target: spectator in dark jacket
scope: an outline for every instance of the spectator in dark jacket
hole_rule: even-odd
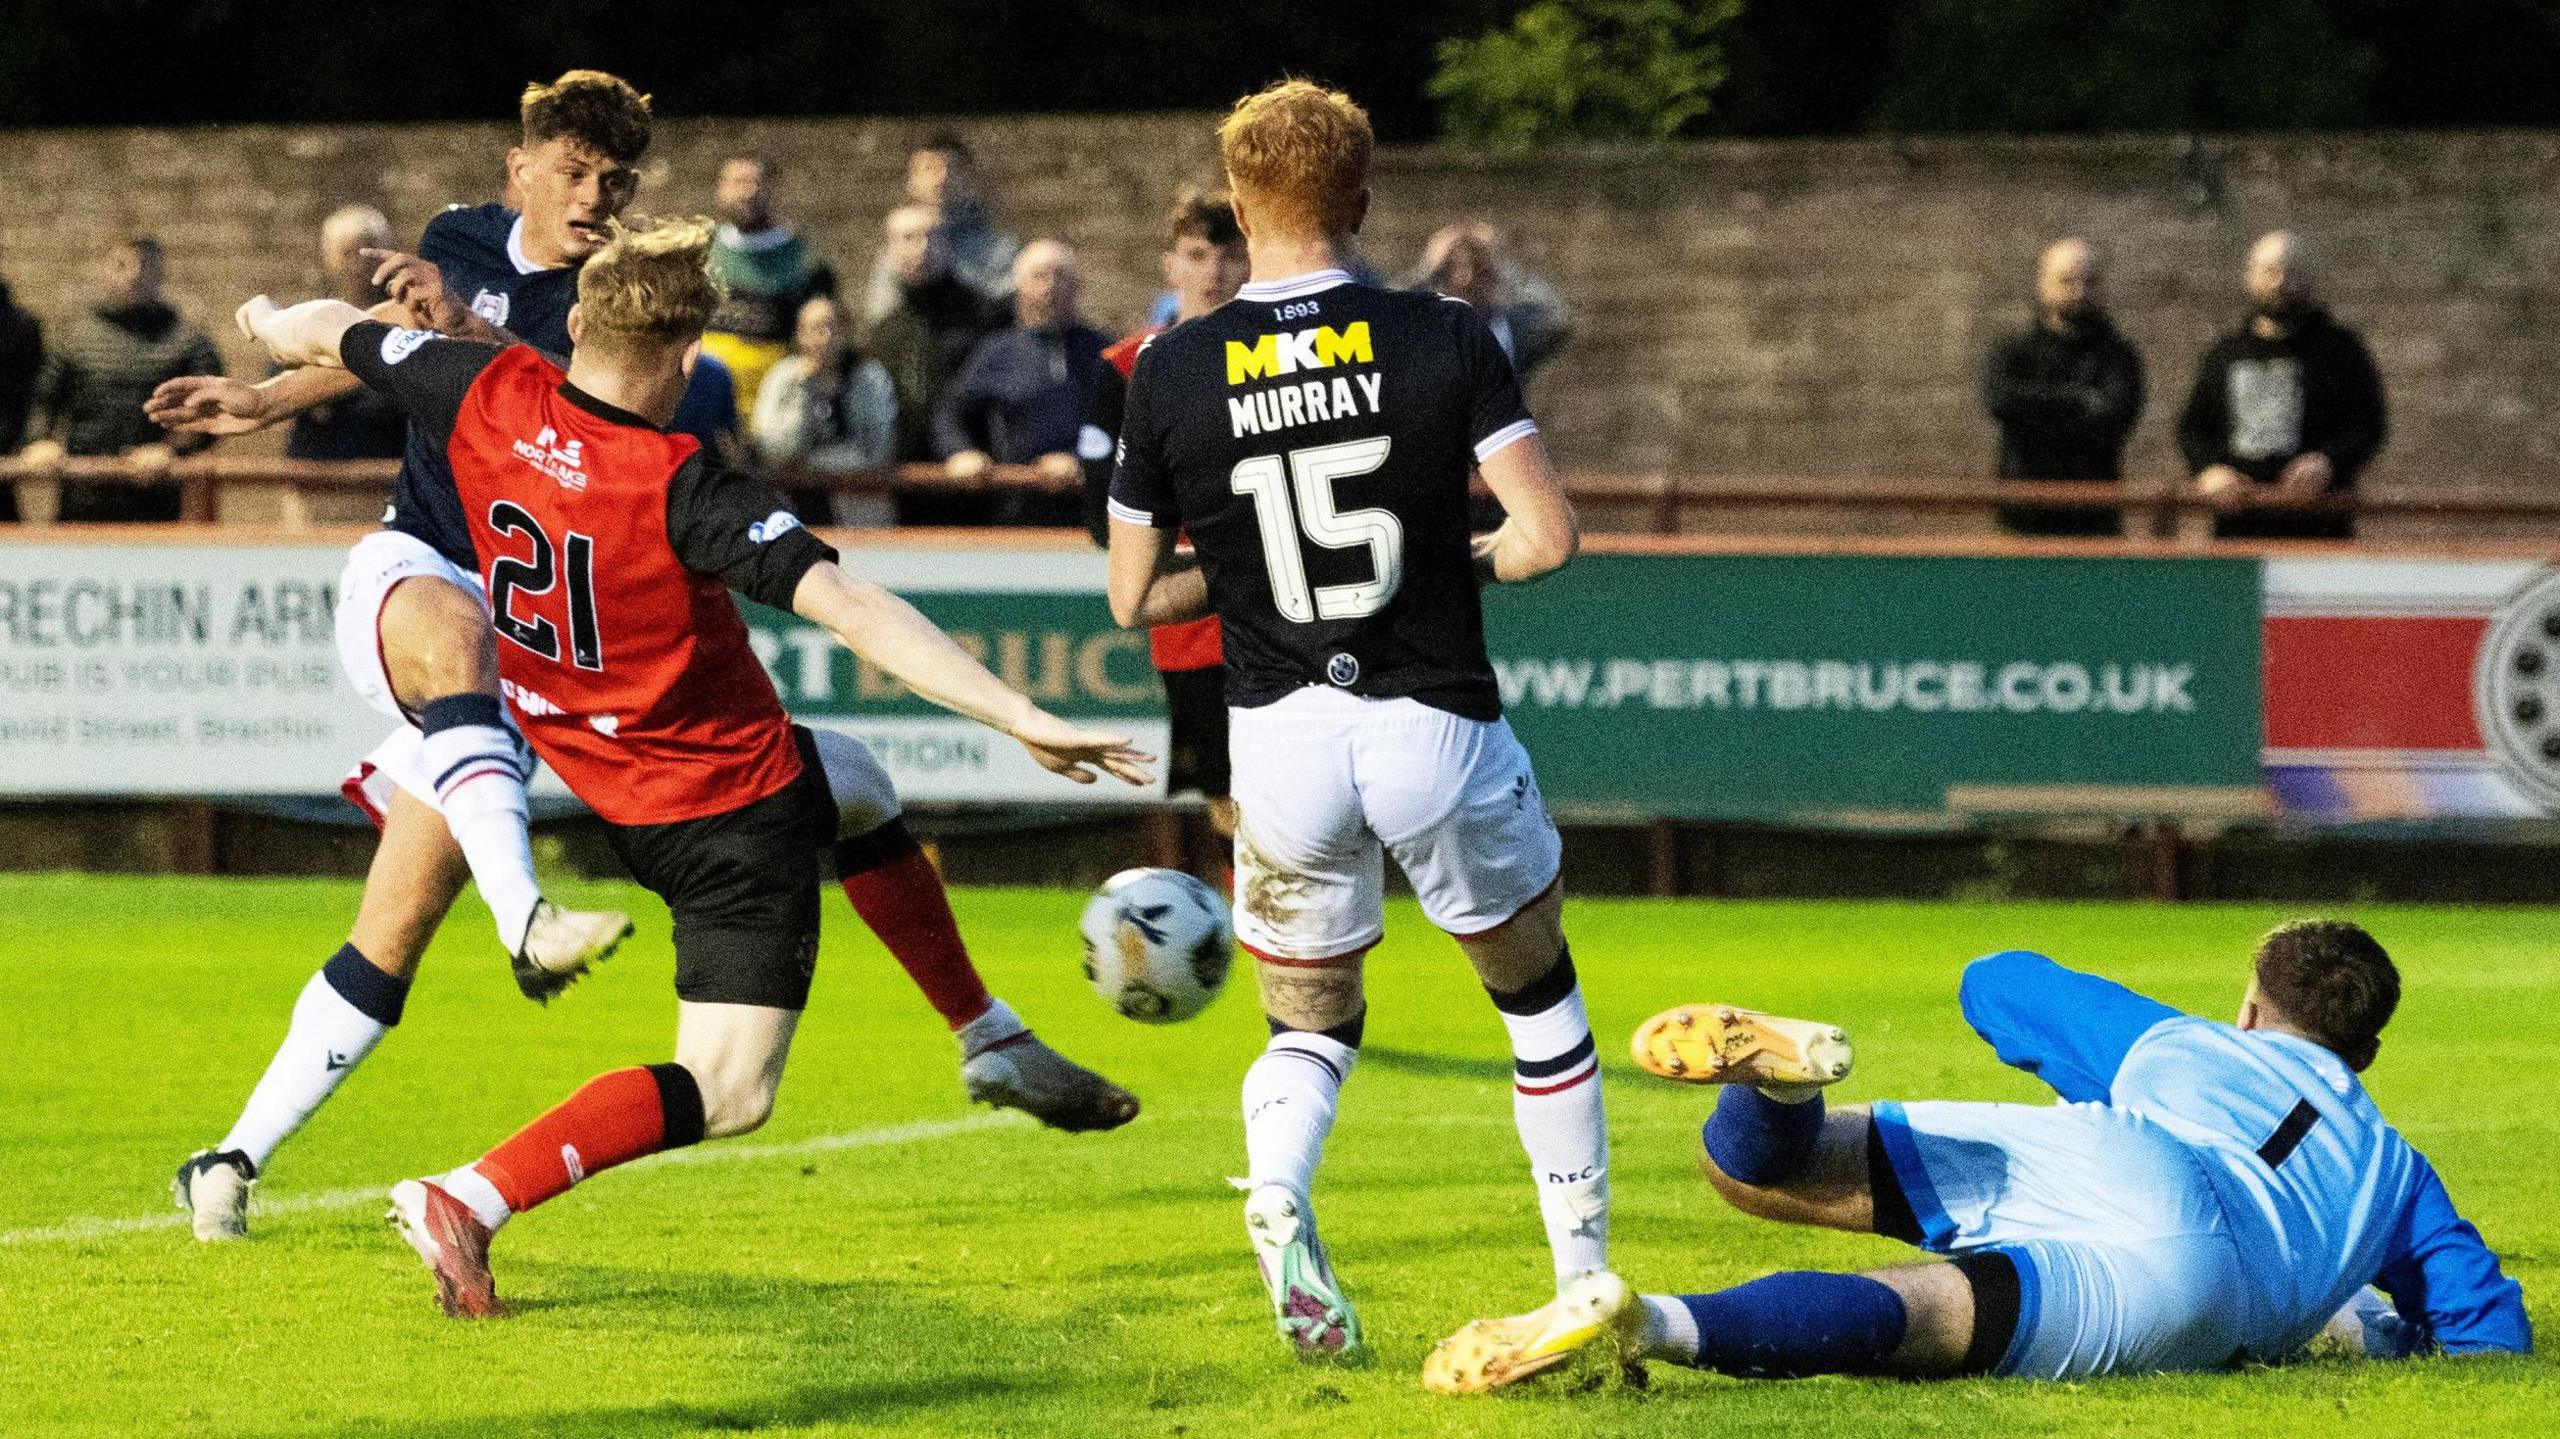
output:
[[[948,274],[1000,308],[1011,298],[1013,265],[1021,249],[1020,241],[993,222],[973,153],[958,133],[943,131],[929,137],[910,151],[905,186],[906,204],[922,207],[936,218]],[[884,254],[877,263],[865,299],[865,317],[876,322],[898,303],[899,282],[891,258]]]
[[[885,226],[885,255],[899,286],[897,303],[864,337],[863,346],[887,371],[897,399],[893,454],[900,463],[938,460],[933,441],[934,411],[980,340],[1005,323],[1005,313],[949,274],[934,211],[910,205],[889,214]],[[983,522],[985,507],[978,497],[903,493],[897,497],[898,523],[909,525]]]
[[[1997,341],[1985,359],[1982,381],[1985,407],[2000,427],[1999,478],[2026,481],[2114,481],[2120,478],[2122,449],[2145,404],[2144,372],[2139,355],[2119,333],[2104,309],[2102,260],[2086,241],[2068,237],[2049,245],[2038,261],[2034,323]],[[2009,505],[1998,512],[2003,528],[2016,534],[2109,536],[2121,534],[2120,514],[2112,508]]]
[[[166,434],[143,414],[143,402],[161,382],[183,375],[221,374],[221,360],[210,338],[163,299],[165,263],[157,241],[139,236],[116,243],[102,256],[98,302],[66,324],[39,377],[26,446],[20,457],[41,469],[65,457],[123,456],[139,479],[165,475],[173,458],[212,443],[206,436]],[[173,486],[66,480],[60,487],[58,518],[66,522],[165,521],[179,518],[181,497]]]
[[[43,357],[42,325],[32,313],[16,305],[6,281],[0,281],[0,455],[16,452],[23,440]],[[15,485],[0,484],[0,523],[18,519]]]
[[[397,458],[404,454],[408,421],[387,396],[367,386],[307,409],[294,418],[285,444],[288,457],[322,460]],[[366,205],[348,205],[326,217],[321,230],[321,267],[330,294],[360,309],[369,309],[387,297],[371,280],[381,261],[363,254],[367,250],[385,251],[394,248],[389,224],[380,211]]]
[[[2179,442],[2200,494],[2227,507],[2213,522],[2216,538],[2347,538],[2353,536],[2352,514],[2305,509],[2306,502],[2350,490],[2387,435],[2382,379],[2363,340],[2316,303],[2301,242],[2287,231],[2262,236],[2250,253],[2246,277],[2252,312],[2241,326],[2206,349],[2178,428]]]
[[[1058,241],[1042,240],[1025,247],[1013,270],[1015,325],[983,339],[935,410],[935,440],[953,477],[982,476],[992,463],[1030,464],[1061,484],[1081,479],[1075,452],[1087,402],[1094,390],[1106,337],[1078,320],[1078,278],[1074,251]],[[1077,526],[1081,523],[1081,487],[1050,494],[1004,493],[990,511],[993,524]]]

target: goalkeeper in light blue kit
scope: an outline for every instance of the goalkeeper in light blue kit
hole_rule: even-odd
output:
[[[1500,1386],[1561,1365],[1573,1350],[1613,1344],[1621,1362],[1657,1359],[1743,1376],[1991,1374],[2050,1379],[2219,1368],[2294,1358],[2325,1332],[2368,1357],[2529,1351],[2533,1340],[2520,1294],[2424,1158],[2384,1121],[2359,1080],[2399,997],[2399,976],[2381,946],[2355,924],[2315,919],[2284,925],[2263,938],[2237,1025],[2188,1016],[2113,983],[2017,950],[1975,961],[1961,979],[1962,1013],[2002,1060],[2051,1084],[2061,1105],[1887,1101],[1826,1111],[1820,1089],[1848,1071],[1847,1040],[1838,1029],[1718,1006],[1688,1005],[1649,1019],[1634,1035],[1637,1064],[1661,1077],[1726,1085],[1702,1135],[1708,1180],[1735,1206],[1758,1217],[1896,1237],[1953,1259],[1863,1274],[1780,1273],[1710,1295],[1594,1294],[1572,1336],[1514,1334],[1498,1319],[1468,1325],[1433,1354],[1426,1382],[1455,1393]]]

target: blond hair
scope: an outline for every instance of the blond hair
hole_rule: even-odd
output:
[[[708,265],[715,225],[705,217],[668,220],[635,217],[608,222],[609,242],[583,264],[577,280],[577,303],[581,315],[582,345],[681,347],[699,338],[725,296]]]
[[[1249,221],[1263,220],[1281,229],[1313,228],[1329,235],[1344,235],[1358,227],[1375,139],[1366,112],[1345,94],[1303,80],[1286,80],[1239,101],[1218,129],[1220,152],[1231,187],[1247,211]]]

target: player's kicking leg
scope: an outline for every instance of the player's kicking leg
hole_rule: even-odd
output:
[[[424,950],[469,875],[462,856],[433,810],[403,790],[391,795],[357,919],[346,944],[306,983],[294,1005],[288,1031],[233,1125],[218,1143],[189,1157],[180,1167],[172,1191],[179,1206],[192,1212],[195,1238],[211,1241],[244,1237],[249,1188],[280,1144],[301,1128],[398,1021]]]
[[[1020,1109],[1053,1128],[1074,1132],[1112,1130],[1136,1117],[1140,1104],[1129,1092],[1064,1057],[1035,1035],[1009,1005],[989,993],[957,927],[940,874],[900,817],[899,803],[888,775],[865,746],[849,735],[803,729],[804,744],[813,746],[841,818],[834,856],[840,886],[857,915],[890,952],[951,1031],[961,1052],[963,1086],[971,1102]]]
[[[507,1222],[596,1174],[646,1155],[753,1131],[769,1117],[799,1016],[797,1008],[682,1001],[674,1062],[618,1069],[599,1076],[473,1163],[431,1178],[406,1180],[393,1187],[388,1217],[434,1277],[439,1304],[450,1317],[487,1319],[501,1312],[488,1254],[493,1237]]]

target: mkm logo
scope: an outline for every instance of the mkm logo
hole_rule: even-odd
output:
[[[1233,339],[1226,342],[1226,365],[1229,385],[1240,385],[1256,379],[1282,377],[1298,372],[1355,363],[1375,362],[1369,323],[1357,320],[1339,332],[1329,325],[1282,334],[1263,334],[1250,343]]]

